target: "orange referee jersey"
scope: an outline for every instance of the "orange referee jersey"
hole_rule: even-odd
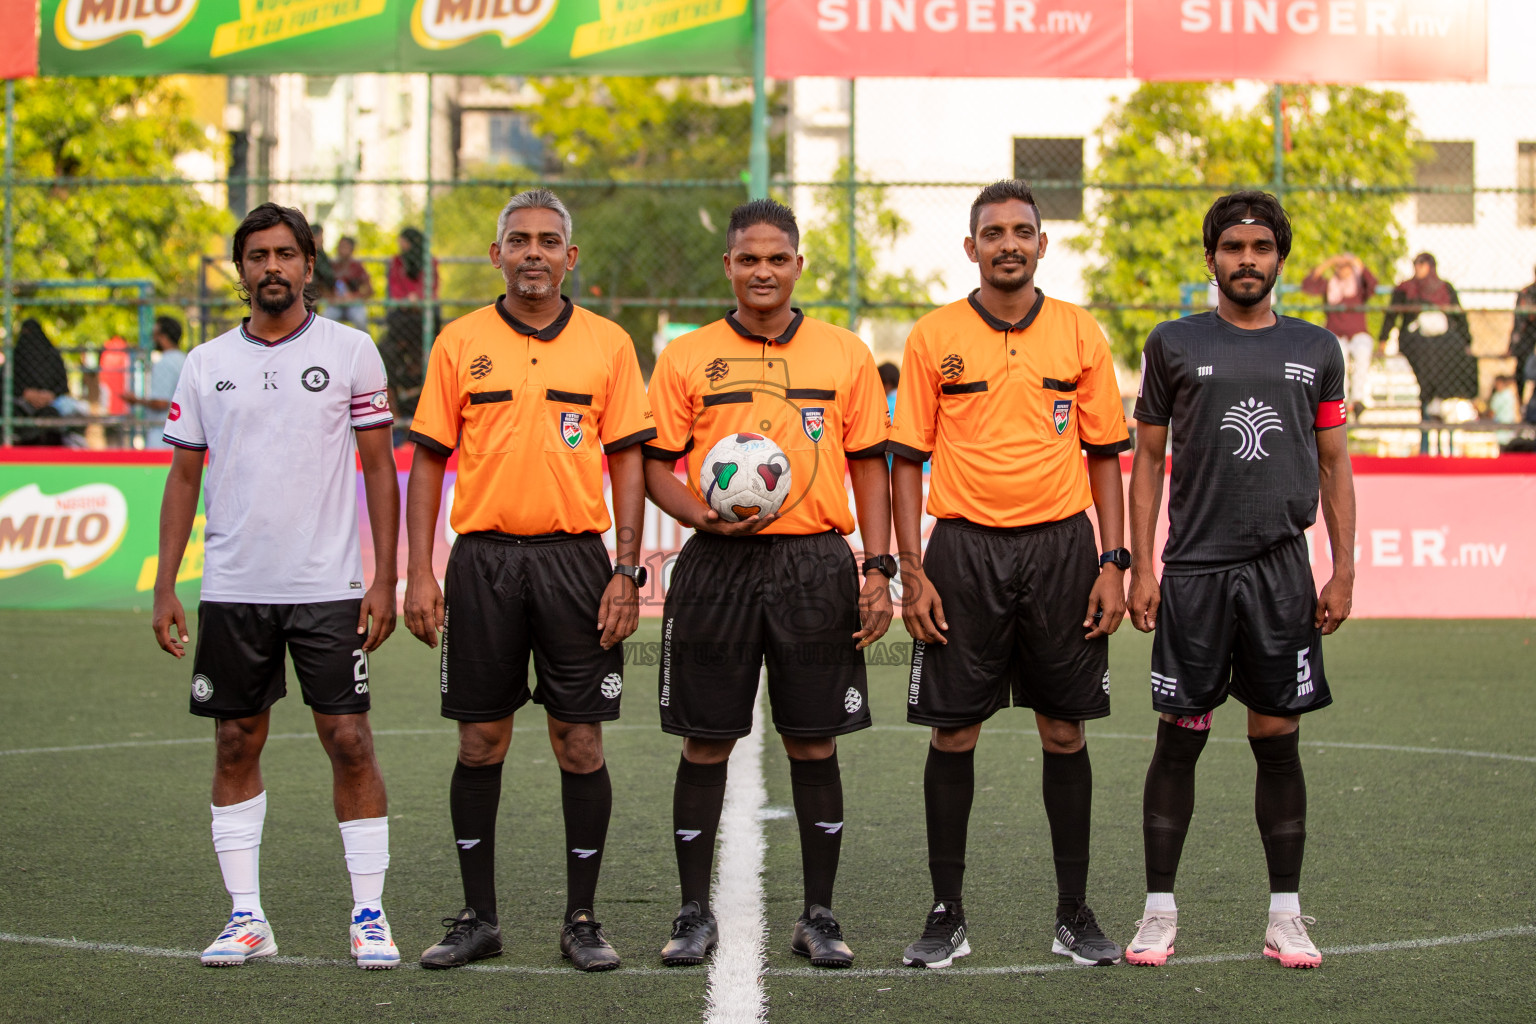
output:
[[[764,534],[852,533],[855,523],[844,482],[847,460],[884,456],[888,428],[887,403],[870,350],[856,334],[808,317],[795,309],[795,317],[780,338],[770,339],[750,333],[731,315],[672,341],[663,351],[651,376],[649,396],[655,415],[656,437],[643,448],[647,457],[674,461],[687,455],[688,486],[698,494],[699,470],[709,449],[724,436],[741,431],[764,434],[785,450],[791,466],[791,489],[777,520],[762,530]]]
[[[1131,447],[1107,341],[1090,314],[1074,305],[1040,296],[1024,319],[1012,325],[984,310],[973,291],[968,299],[947,305],[918,320],[906,344],[889,450],[917,462],[933,457],[927,511],[939,519],[960,517],[983,525],[1010,527],[1062,520],[1090,507],[1092,497],[1080,448],[1094,455],[1112,455]]]
[[[615,452],[656,437],[633,344],[621,326],[566,301],[560,317],[540,331],[522,323],[504,309],[504,297],[452,322],[442,331],[433,348],[409,439],[442,455],[461,448],[450,523],[456,533],[495,531],[519,535],[602,532],[612,525],[603,490],[602,452]]]

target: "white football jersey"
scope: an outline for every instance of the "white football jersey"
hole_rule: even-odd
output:
[[[358,531],[359,492],[354,431],[391,426],[384,363],[367,334],[311,313],[296,331],[272,343],[247,335],[244,324],[190,351],[167,416],[164,440],[177,447],[208,451],[204,501],[206,514],[203,600],[248,603],[310,603],[362,597],[363,578]]]

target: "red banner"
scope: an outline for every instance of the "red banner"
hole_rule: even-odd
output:
[[[1151,80],[1220,80],[1245,79],[1305,83],[1348,83],[1374,81],[1486,81],[1487,73],[1486,0],[1134,0],[1134,77]]]
[[[37,16],[37,0],[0,0],[0,80],[22,78],[36,75],[38,67]]]
[[[1127,76],[1127,0],[768,0],[767,72],[770,77],[827,76],[843,78],[873,76],[934,77],[1090,77],[1119,78]]]

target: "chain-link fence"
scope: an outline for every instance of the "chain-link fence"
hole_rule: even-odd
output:
[[[742,181],[729,178],[592,180],[546,159],[538,174],[466,171],[454,179],[239,178],[213,175],[201,179],[6,175],[7,286],[4,303],[8,442],[136,447],[153,443],[166,396],[155,395],[155,317],[168,315],[186,324],[185,348],[229,330],[244,314],[227,248],[236,199],[249,206],[268,199],[302,208],[316,222],[342,225],[324,239],[317,291],[323,313],[369,331],[383,351],[401,420],[408,423],[432,338],[443,323],[491,300],[505,285],[486,257],[497,214],[510,193],[537,183],[556,189],[572,211],[580,257],[564,288],[575,301],[619,322],[632,335],[645,370],[670,339],[731,307],[720,259],[730,210],[748,195]],[[1536,256],[1536,144],[1522,144],[1508,180],[1477,180],[1471,143],[1425,143],[1412,181],[1387,186],[1307,182],[1281,165],[1268,181],[1113,181],[1103,168],[1084,168],[1081,138],[1015,141],[1011,172],[1034,182],[1050,244],[1037,278],[1044,291],[1092,309],[1112,342],[1128,400],[1134,394],[1140,344],[1154,323],[1214,305],[1200,241],[1200,220],[1212,199],[1236,187],[1277,191],[1293,218],[1296,242],[1277,291],[1279,310],[1329,325],[1347,352],[1353,435],[1360,450],[1387,453],[1440,449],[1494,453],[1523,406],[1536,321],[1516,310],[1516,294],[1531,284]],[[961,250],[971,201],[984,182],[871,182],[853,177],[845,163],[834,179],[820,182],[775,181],[772,192],[798,209],[807,266],[795,298],[809,313],[857,328],[882,361],[898,362],[905,334],[916,317],[975,288],[977,271]],[[114,268],[131,263],[123,249],[157,266],[149,279],[118,278]],[[49,268],[95,267],[95,277],[57,277]],[[131,231],[83,230],[111,221]],[[65,246],[93,253],[84,262]]]

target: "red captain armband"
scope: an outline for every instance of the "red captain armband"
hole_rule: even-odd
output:
[[[1347,420],[1347,407],[1345,402],[1341,400],[1321,403],[1317,408],[1314,429],[1328,429],[1345,424]]]

